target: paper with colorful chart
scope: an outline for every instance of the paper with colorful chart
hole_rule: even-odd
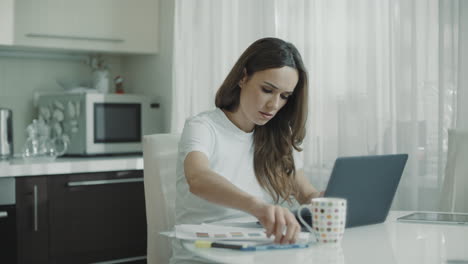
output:
[[[275,238],[272,236],[268,239],[263,228],[244,228],[232,226],[224,226],[209,224],[191,225],[189,224],[175,225],[175,234],[178,239],[191,240],[213,240],[211,241],[219,240],[242,241],[270,242]],[[301,232],[297,243],[307,243],[309,240],[309,233]]]

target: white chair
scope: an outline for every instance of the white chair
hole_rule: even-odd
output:
[[[156,134],[152,135],[144,136],[143,143],[144,173],[144,183],[147,221],[147,264],[164,264],[168,263],[172,253],[171,239],[158,233],[173,229],[175,219],[176,173],[176,165],[178,149],[178,142],[181,135],[169,134]]]
[[[468,213],[468,135],[468,131],[449,130],[448,139],[448,146],[447,161],[440,205],[440,211],[461,212]]]

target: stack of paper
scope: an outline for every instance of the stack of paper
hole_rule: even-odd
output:
[[[275,236],[267,237],[263,228],[246,228],[235,226],[224,226],[211,224],[190,225],[187,224],[183,225],[175,225],[175,234],[176,238],[186,240],[206,240],[215,241],[219,240],[238,241],[272,242]],[[298,239],[297,243],[307,243],[309,240],[309,233],[301,232]]]

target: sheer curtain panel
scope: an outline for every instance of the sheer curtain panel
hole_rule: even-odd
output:
[[[453,126],[456,107],[458,41],[457,36],[458,21],[457,16],[458,0],[355,0],[351,1],[333,0],[278,0],[232,1],[204,0],[190,1],[176,0],[172,128],[172,132],[181,132],[185,118],[214,107],[214,94],[242,51],[251,43],[260,37],[275,36],[294,43],[301,53],[309,73],[310,101],[307,138],[304,143],[305,171],[312,183],[320,189],[325,188],[335,159],[339,156],[406,153],[410,155],[394,204],[394,209],[429,210],[437,208],[442,185],[447,148],[447,129]]]

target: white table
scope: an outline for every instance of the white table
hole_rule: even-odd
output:
[[[337,263],[341,264],[390,263],[449,263],[457,264],[468,263],[468,226],[458,225],[425,224],[396,222],[396,218],[411,212],[393,211],[389,215],[385,223],[346,229],[341,245],[336,246],[312,244],[306,249],[276,250],[253,252],[243,252],[234,250],[213,248],[205,249],[194,248],[193,242],[183,242],[185,248],[199,256],[208,260],[223,263],[284,263],[288,264],[297,263]]]

